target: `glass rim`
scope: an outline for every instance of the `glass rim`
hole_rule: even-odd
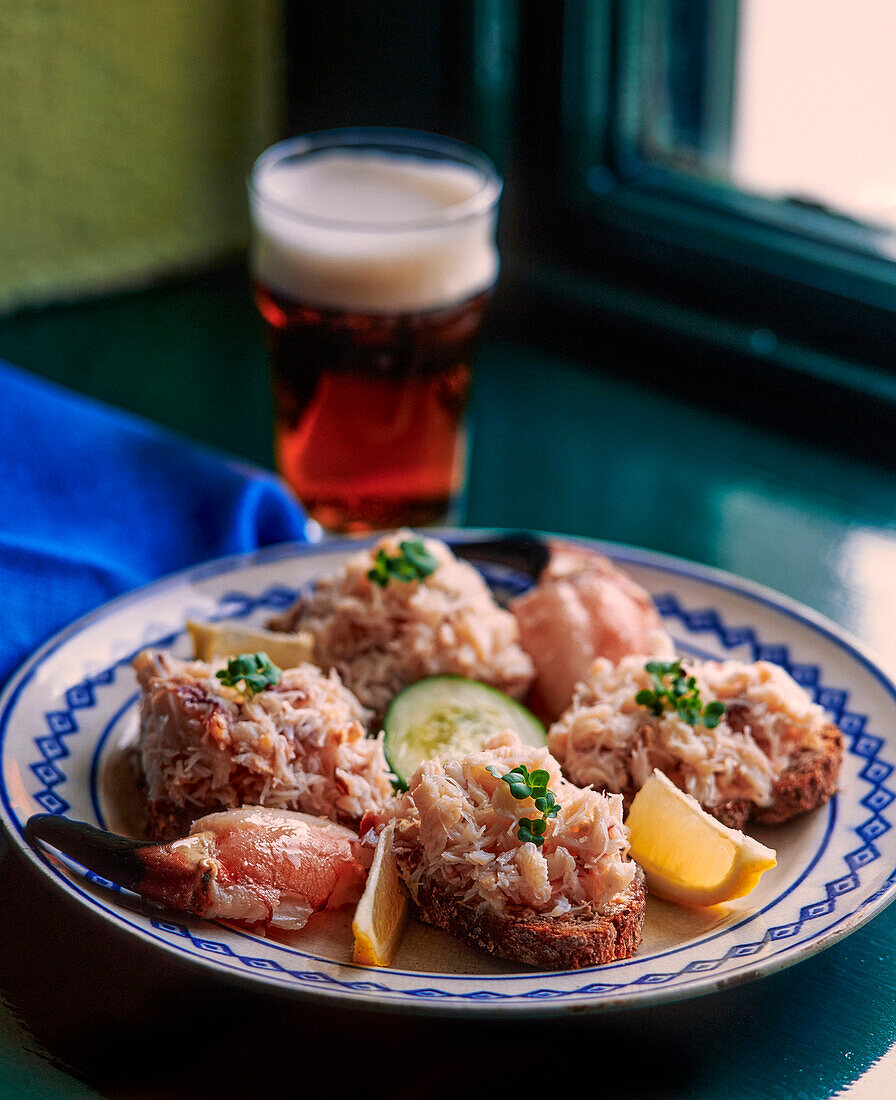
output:
[[[417,130],[386,127],[352,127],[317,131],[280,141],[262,152],[253,164],[246,180],[250,201],[299,222],[335,230],[365,231],[383,234],[413,230],[437,229],[486,214],[498,205],[503,189],[503,181],[491,159],[475,147],[452,138]],[[282,201],[264,194],[259,184],[260,173],[271,164],[287,159],[317,153],[327,149],[364,149],[398,152],[412,156],[428,155],[477,169],[482,177],[482,185],[472,196],[447,208],[437,216],[428,216],[387,223],[337,218],[301,212]]]

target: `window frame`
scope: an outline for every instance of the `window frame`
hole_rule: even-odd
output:
[[[801,205],[785,208],[759,196],[730,191],[641,163],[633,152],[632,113],[626,74],[642,0],[566,0],[561,7],[531,0],[515,3],[516,75],[505,90],[505,115],[513,121],[507,163],[505,234],[510,273],[519,292],[554,300],[576,298],[592,319],[616,315],[678,341],[686,330],[688,342],[705,340],[749,362],[759,357],[807,382],[863,395],[896,409],[896,261],[871,253],[873,230]],[[592,75],[585,81],[586,58]]]

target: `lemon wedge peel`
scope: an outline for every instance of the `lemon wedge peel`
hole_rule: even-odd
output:
[[[746,896],[756,887],[762,875],[776,865],[776,852],[741,832],[728,828],[704,811],[696,800],[678,788],[660,770],[656,770],[633,799],[626,821],[631,837],[630,854],[645,872],[649,891],[655,895],[691,907],[712,906]]]
[[[363,965],[385,967],[390,965],[401,939],[408,915],[408,895],[399,876],[392,845],[395,823],[390,823],[383,831],[378,842],[364,892],[356,908],[352,926],[354,941],[353,962]]]
[[[263,628],[233,623],[203,623],[188,620],[187,628],[192,640],[195,659],[209,661],[217,657],[233,657],[243,653],[265,652],[272,661],[281,668],[293,668],[305,662],[313,662],[314,639],[309,632],[288,633],[267,630]]]

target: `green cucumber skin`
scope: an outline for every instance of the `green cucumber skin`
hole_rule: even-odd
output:
[[[390,766],[405,789],[411,776],[423,761],[437,755],[452,754],[451,724],[453,716],[445,712],[460,709],[464,720],[454,738],[458,754],[475,751],[488,736],[507,728],[515,729],[524,744],[542,747],[546,744],[546,730],[538,719],[514,699],[490,685],[453,675],[441,675],[428,678],[407,687],[395,697],[387,712],[384,723],[384,749]],[[436,722],[443,727],[441,731],[431,729]]]

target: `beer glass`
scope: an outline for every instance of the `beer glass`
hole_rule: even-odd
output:
[[[315,133],[274,145],[255,162],[249,182],[252,235],[251,262],[255,298],[265,323],[275,408],[275,451],[278,468],[312,518],[328,531],[359,532],[405,525],[422,526],[450,519],[466,475],[465,415],[475,341],[499,264],[494,232],[502,183],[491,162],[477,150],[452,140],[413,131],[361,128]]]

